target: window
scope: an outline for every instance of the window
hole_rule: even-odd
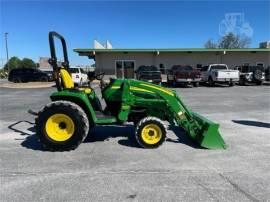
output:
[[[160,64],[159,67],[162,74],[165,74],[166,73],[166,69],[164,65],[165,64]]]
[[[38,69],[33,69],[33,72],[36,73],[41,73],[42,71]]]
[[[245,73],[249,72],[249,66],[243,66],[242,68],[242,72]]]
[[[182,67],[183,71],[192,71],[194,69],[190,66],[184,66]]]
[[[116,60],[115,63],[115,73],[117,78],[134,78],[135,61],[133,60]]]
[[[123,62],[121,61],[116,61],[116,65],[115,63],[116,67],[116,77],[118,78],[122,78],[123,76],[123,67],[122,69],[123,65]]]
[[[79,73],[79,69],[77,68],[70,68],[70,73]]]
[[[226,69],[228,68],[224,65],[213,65],[215,66],[211,66],[212,71],[213,69],[220,70]]]
[[[155,66],[140,66],[138,69],[138,71],[158,71],[158,68]]]
[[[201,71],[207,71],[209,67],[210,66],[206,66],[202,67]]]
[[[264,67],[264,63],[260,62],[255,63],[257,64],[255,65],[260,66]]]
[[[202,64],[198,64],[196,65],[197,69],[202,69]]]
[[[86,73],[84,70],[85,69],[80,68],[81,73],[87,74]]]

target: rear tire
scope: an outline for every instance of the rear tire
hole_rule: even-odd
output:
[[[256,85],[262,85],[263,82],[261,81],[256,81]]]
[[[41,77],[40,80],[42,82],[48,82],[48,78],[46,77]]]
[[[48,149],[52,151],[66,151],[71,150],[77,148],[80,143],[84,141],[89,131],[89,122],[86,114],[81,107],[74,103],[67,101],[56,101],[48,104],[39,112],[38,117],[36,121],[36,128],[37,134],[43,146]]]
[[[214,86],[214,82],[212,78],[213,77],[209,77],[208,81],[208,85],[212,87]]]
[[[174,88],[178,86],[178,83],[177,83],[175,78],[172,82],[172,85]]]
[[[172,81],[168,79],[168,76],[167,79],[167,84],[169,87],[172,86]]]
[[[198,87],[199,86],[199,82],[194,82],[193,85],[194,87]]]
[[[244,86],[246,85],[246,83],[244,79],[240,79],[239,84],[239,85]]]
[[[254,80],[260,81],[262,78],[263,72],[260,70],[258,69],[253,72],[253,76]]]
[[[12,79],[12,82],[17,83],[21,83],[21,79],[20,78],[16,78],[16,77]]]
[[[137,125],[135,129],[135,135],[137,142],[141,147],[151,149],[159,147],[165,140],[167,131],[166,132],[166,128],[163,122],[158,118],[149,116],[142,119],[141,120]]]

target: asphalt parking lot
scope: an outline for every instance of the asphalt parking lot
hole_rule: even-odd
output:
[[[0,201],[270,201],[270,86],[236,86],[231,88],[221,87],[178,88],[176,89],[186,104],[195,111],[220,124],[220,132],[229,146],[227,150],[208,150],[199,148],[192,142],[177,128],[173,131],[169,131],[168,139],[159,149],[149,150],[138,148],[132,136],[133,132],[133,126],[119,127],[108,126],[93,129],[94,138],[90,138],[77,149],[70,152],[53,152],[43,151],[35,135],[33,124],[34,117],[26,113],[29,108],[37,110],[49,101],[49,94],[55,89],[51,88],[33,89],[18,89],[0,88],[1,99],[0,124]]]

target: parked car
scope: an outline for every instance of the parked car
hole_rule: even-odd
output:
[[[208,83],[209,86],[214,86],[215,83],[226,83],[230,86],[234,86],[236,82],[239,82],[239,71],[237,70],[230,70],[226,64],[209,64],[211,65],[204,66],[201,70],[202,78],[202,82]]]
[[[201,81],[201,75],[200,71],[188,65],[174,65],[167,73],[167,81],[169,85],[171,85],[175,86],[178,84],[183,84],[187,85],[189,84],[193,84],[194,88],[198,86],[200,81]]]
[[[144,81],[156,83],[158,84],[162,82],[161,73],[157,67],[155,66],[146,66],[145,65],[138,67],[139,68],[135,71],[136,75],[136,79]]]
[[[88,78],[87,74],[83,69],[76,67],[71,67],[70,70],[71,76],[73,81],[76,85],[80,86],[88,82]]]
[[[51,81],[55,80],[54,76],[53,73],[54,75],[53,70],[41,69],[40,70],[46,73],[50,78],[49,80]]]
[[[260,66],[253,66],[245,65],[243,66],[237,66],[233,69],[235,69],[239,70],[240,74],[239,86],[240,85],[245,85],[248,83],[254,83],[257,85],[261,85],[265,79],[264,67]]]
[[[24,82],[38,81],[42,81],[46,82],[52,80],[52,75],[46,73],[38,69],[32,68],[17,68],[11,70],[8,76],[8,81],[15,82],[15,83]]]

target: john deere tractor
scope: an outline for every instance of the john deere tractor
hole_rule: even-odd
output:
[[[69,72],[69,64],[66,43],[63,37],[59,34],[55,32],[49,32],[49,38],[50,50],[51,54],[50,63],[53,67],[56,83],[57,91],[51,94],[51,102],[46,105],[37,114],[36,122],[37,134],[43,146],[50,150],[71,150],[77,148],[80,143],[84,141],[90,130],[97,125],[123,125],[127,122],[133,122],[135,127],[135,134],[136,140],[141,147],[146,148],[157,148],[165,141],[167,132],[166,127],[163,122],[168,121],[170,125],[182,127],[190,137],[202,147],[212,149],[225,149],[226,145],[218,131],[219,125],[210,121],[187,108],[175,92],[157,85],[132,79],[115,79],[111,78],[109,83],[106,84],[103,80],[104,73],[89,75],[90,82],[95,79],[100,80],[100,85],[103,98],[106,104],[106,108],[102,108],[100,101],[91,85],[84,87],[75,87]],[[59,66],[57,60],[55,48],[55,38],[61,41],[63,50],[64,62]]]

